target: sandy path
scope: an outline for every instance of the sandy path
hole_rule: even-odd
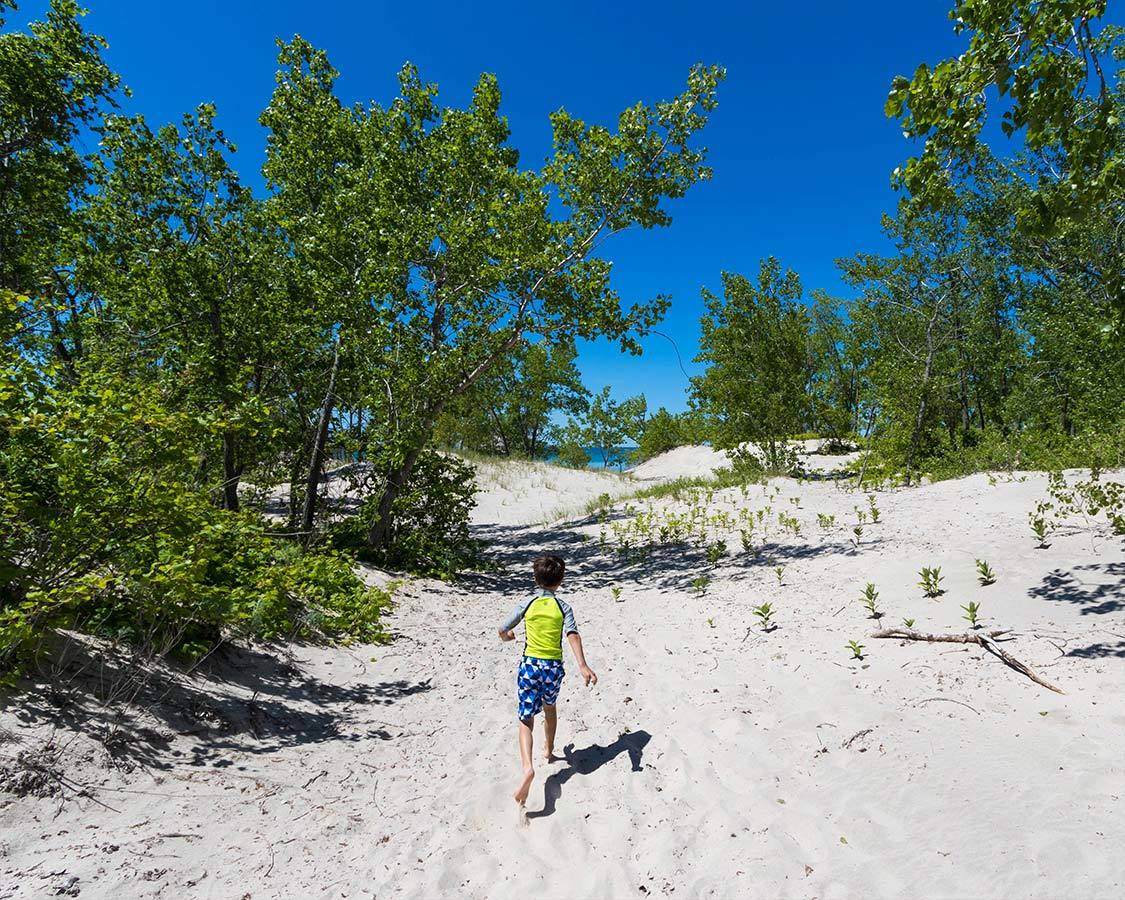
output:
[[[492,528],[500,560],[516,573],[471,577],[455,587],[417,582],[404,591],[391,625],[401,638],[388,647],[301,651],[292,669],[247,656],[210,701],[218,716],[261,708],[250,726],[184,736],[169,722],[152,724],[167,746],[137,737],[132,756],[148,768],[109,768],[93,741],[72,743],[89,760],[76,771],[102,801],[24,798],[0,810],[3,855],[0,897],[39,897],[73,881],[83,897],[630,897],[662,894],[680,897],[1120,897],[1125,885],[1118,849],[1125,836],[1121,751],[1125,737],[1125,553],[1120,539],[1076,529],[1055,536],[1048,550],[1035,550],[1025,516],[1044,490],[1041,476],[992,484],[981,476],[877,496],[883,521],[867,527],[858,551],[847,541],[859,496],[824,483],[774,482],[783,492],[771,504],[798,517],[804,532],[753,559],[730,540],[731,554],[713,569],[696,549],[668,548],[635,565],[598,543],[598,524]],[[518,827],[510,796],[517,772],[512,693],[519,646],[499,644],[494,626],[525,589],[526,561],[546,548],[561,549],[573,563],[566,588],[601,684],[589,692],[568,677],[560,703],[559,747],[571,745],[567,761],[539,767],[526,828]],[[865,639],[874,626],[856,599],[867,580],[877,583],[890,625],[909,615],[925,630],[964,630],[959,604],[977,599],[989,626],[1019,630],[1007,649],[1068,690],[1061,697],[1036,686],[976,649]],[[5,713],[2,722],[23,743],[44,732],[51,708],[45,703]],[[765,506],[763,488],[717,493],[712,509]],[[929,601],[915,585],[920,565],[941,565],[947,593]],[[779,608],[777,630],[762,635],[749,608],[767,598]],[[999,581],[982,589],[975,580],[974,557],[988,559]],[[865,661],[850,661],[843,645],[853,637],[868,647]],[[689,586],[700,570],[714,573],[703,597]],[[822,533],[815,513],[835,514],[838,525]],[[786,566],[781,586],[765,555]]]

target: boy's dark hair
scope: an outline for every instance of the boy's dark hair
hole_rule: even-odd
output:
[[[558,586],[564,578],[566,566],[564,560],[556,555],[547,555],[535,559],[533,563],[533,571],[536,584],[545,588],[553,588]]]

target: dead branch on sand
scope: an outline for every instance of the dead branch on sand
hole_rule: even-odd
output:
[[[995,638],[1008,632],[1005,631],[977,632],[938,635],[922,633],[914,630],[900,627],[882,630],[871,634],[871,638],[883,638],[911,640],[930,642],[946,642],[966,644],[977,644],[996,656],[1009,667],[1024,675],[1034,682],[1056,693],[1065,694],[1063,690],[1042,678],[1026,665],[1008,654],[996,644]]]

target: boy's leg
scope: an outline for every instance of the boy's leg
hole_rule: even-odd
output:
[[[557,725],[557,706],[553,704],[547,704],[545,703],[543,707],[543,718],[545,739],[544,758],[546,762],[550,763],[555,759],[553,750]]]
[[[518,735],[522,767],[524,774],[519,786],[513,796],[519,806],[524,806],[535,774],[532,760],[533,748],[533,733],[534,717],[529,717],[518,721]]]
[[[545,667],[543,678],[543,703],[545,740],[544,757],[545,761],[549,763],[555,758],[553,752],[557,723],[557,702],[565,672],[561,660]]]
[[[540,673],[535,662],[524,657],[517,674],[518,712],[518,736],[523,773],[523,777],[513,796],[519,807],[524,807],[534,776],[533,754],[533,733],[534,717],[542,706]]]

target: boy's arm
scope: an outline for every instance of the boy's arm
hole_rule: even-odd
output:
[[[587,686],[593,685],[597,685],[597,675],[588,665],[585,659],[582,641],[580,634],[575,630],[567,635],[571,648],[580,667],[580,671]]]
[[[515,639],[514,629],[522,619],[527,608],[527,604],[522,604],[514,609],[508,618],[498,629],[498,635],[502,641],[510,641]]]
[[[585,659],[583,646],[572,608],[560,599],[559,604],[564,616],[564,630],[576,659],[579,665],[581,673],[587,686],[596,685],[597,677],[593,670],[589,667]]]

